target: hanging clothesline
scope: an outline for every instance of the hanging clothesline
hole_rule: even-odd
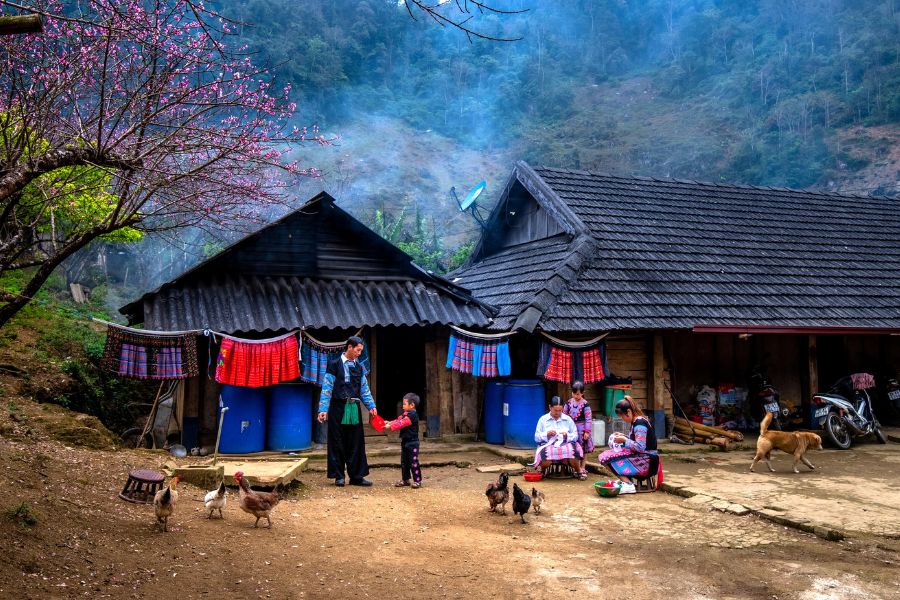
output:
[[[510,337],[516,333],[516,331],[504,332],[506,333],[491,334],[477,333],[468,331],[456,326],[450,325],[450,328],[460,334],[474,339],[487,340],[493,340],[502,339]]]
[[[575,342],[563,340],[555,337],[541,330],[540,334],[544,337],[558,346],[562,348],[575,349],[587,348],[595,345],[609,335],[609,332],[604,333],[596,337],[586,341],[581,341]]]
[[[202,333],[207,337],[211,336],[215,342],[215,337],[220,337],[224,339],[228,339],[247,344],[261,344],[280,341],[292,336],[302,333],[302,329],[298,330],[294,330],[283,335],[272,338],[262,339],[263,340],[242,338],[227,334],[206,329]]]
[[[324,342],[317,339],[304,330],[302,330],[302,335],[308,340],[322,347],[327,348],[334,348],[343,347],[346,343],[346,339],[338,342]],[[361,328],[353,335],[357,337],[362,336],[363,328]]]
[[[96,317],[90,316],[90,320],[107,326],[116,328],[133,334],[160,337],[165,337],[169,336],[173,337],[191,334],[197,334],[204,333],[204,330],[165,331],[158,331],[141,329],[129,327],[103,320]]]

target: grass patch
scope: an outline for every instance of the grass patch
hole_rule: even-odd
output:
[[[5,513],[8,519],[23,527],[32,527],[38,523],[38,518],[36,514],[33,510],[27,503],[23,501],[18,504],[7,509]]]

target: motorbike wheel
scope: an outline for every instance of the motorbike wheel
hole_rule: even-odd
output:
[[[878,421],[875,421],[873,425],[873,432],[878,443],[881,444],[887,444],[887,439]]]
[[[827,415],[824,429],[829,439],[837,448],[846,450],[851,447],[852,439],[851,434],[841,420],[840,416],[836,412],[832,412]]]
[[[153,447],[153,440],[149,431],[141,440],[141,435],[143,432],[143,428],[137,427],[128,429],[121,434],[124,448],[145,448],[149,449]]]

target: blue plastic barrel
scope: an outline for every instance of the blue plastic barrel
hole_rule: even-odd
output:
[[[267,449],[275,451],[293,451],[309,449],[312,445],[312,387],[308,384],[281,384],[270,387],[269,406],[267,424]]]
[[[221,401],[223,406],[227,406],[229,410],[224,413],[219,448],[219,453],[232,454],[242,454],[264,451],[265,445],[266,404],[268,388],[253,388],[223,385],[221,392]]]
[[[492,444],[504,444],[504,428],[503,405],[505,393],[506,381],[487,381],[485,388],[483,404],[484,418],[484,426],[485,442]]]
[[[544,386],[542,380],[510,380],[506,382],[503,407],[504,447],[519,449],[531,449],[537,446],[534,440],[534,434],[538,419],[547,412]]]

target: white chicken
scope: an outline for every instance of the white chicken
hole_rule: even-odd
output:
[[[205,495],[204,502],[205,506],[208,511],[208,519],[211,519],[214,511],[218,510],[220,517],[224,520],[224,516],[222,510],[225,507],[227,499],[226,494],[226,487],[223,480],[218,489],[209,492]]]

